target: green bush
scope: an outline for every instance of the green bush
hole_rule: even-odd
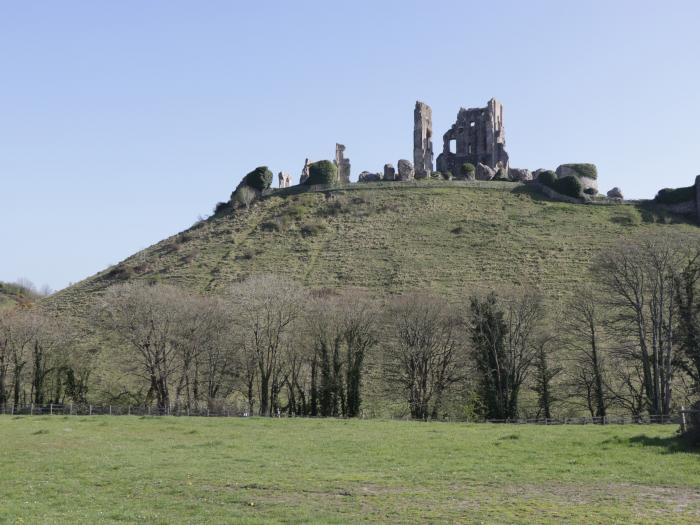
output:
[[[571,169],[575,171],[578,175],[578,176],[591,178],[592,179],[597,179],[597,168],[594,164],[588,163],[570,163],[566,164],[563,164],[562,167],[566,167]]]
[[[443,179],[446,180],[451,180],[453,177],[451,172],[450,171],[446,171],[441,173]]]
[[[575,198],[580,198],[582,195],[582,185],[578,177],[574,176],[567,176],[557,180],[553,188],[554,190],[563,195]]]
[[[338,181],[337,167],[334,163],[328,160],[320,160],[309,165],[309,176],[304,184],[309,185],[325,185],[336,184]]]
[[[540,173],[537,179],[537,182],[553,188],[557,181],[557,177],[554,172],[550,170],[545,171]]]
[[[273,175],[267,166],[259,166],[245,176],[242,183],[256,190],[261,191],[269,189],[272,183]]]
[[[689,186],[691,187],[675,188],[676,189],[669,188],[665,188],[659,191],[655,198],[655,202],[663,204],[675,204],[695,200],[695,186]]]
[[[474,173],[475,171],[475,167],[473,164],[466,162],[468,163],[463,163],[460,167],[460,173],[463,175],[467,176]]]

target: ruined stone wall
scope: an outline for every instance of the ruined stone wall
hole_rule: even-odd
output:
[[[502,167],[508,169],[508,155],[505,149],[505,134],[503,118],[503,106],[496,100],[491,98],[486,107],[465,109],[460,107],[456,121],[443,137],[443,150],[437,160],[437,169],[442,172],[450,171],[456,176],[464,163],[470,163],[476,166],[480,163],[495,169]]]
[[[415,178],[429,178],[433,169],[432,127],[432,109],[426,104],[417,100],[414,112],[414,150],[413,154],[414,160]]]

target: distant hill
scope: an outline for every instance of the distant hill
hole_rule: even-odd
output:
[[[174,283],[201,292],[220,293],[233,282],[255,273],[267,272],[281,274],[311,287],[361,287],[383,296],[415,289],[431,289],[454,300],[470,292],[508,285],[534,284],[542,288],[550,302],[567,297],[574,284],[588,280],[587,268],[597,253],[631,235],[699,231],[691,220],[655,209],[651,203],[593,204],[572,204],[549,201],[532,186],[503,182],[457,182],[453,181],[358,183],[330,190],[302,192],[298,187],[273,193],[257,202],[248,210],[224,211],[150,247],[101,272],[51,296],[48,301],[61,309],[81,312],[92,295],[117,282],[133,279]]]

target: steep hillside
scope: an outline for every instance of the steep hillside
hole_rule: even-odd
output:
[[[215,293],[224,291],[230,283],[254,273],[275,272],[314,287],[364,287],[384,295],[417,288],[429,288],[454,299],[471,290],[481,290],[508,284],[536,284],[545,290],[551,302],[566,296],[574,283],[588,279],[586,271],[595,254],[625,237],[650,233],[698,232],[698,227],[682,217],[666,215],[642,204],[576,205],[549,201],[531,187],[511,183],[489,182],[359,183],[328,191],[300,193],[298,187],[278,192],[245,209],[219,214],[134,255],[115,266],[54,295],[49,300],[61,308],[80,311],[91,294],[126,279],[165,281],[201,291]]]
[[[24,285],[13,283],[0,282],[0,308],[12,307],[18,305],[27,305],[38,300],[41,296]]]

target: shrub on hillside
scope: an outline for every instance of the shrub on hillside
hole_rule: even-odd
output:
[[[542,184],[553,188],[557,180],[556,174],[550,170],[546,170],[548,171],[541,172],[536,181]]]
[[[232,196],[232,201],[236,204],[240,206],[245,206],[247,209],[256,197],[256,191],[247,185],[240,185],[236,190]]]
[[[334,163],[328,160],[320,160],[309,165],[309,178],[303,183],[307,185],[327,185],[336,184],[338,181],[337,167]]]
[[[270,188],[272,183],[273,175],[267,166],[259,166],[245,176],[241,184],[248,186],[258,191],[262,191]]]
[[[563,167],[571,169],[576,172],[579,176],[583,177],[587,177],[593,179],[597,179],[597,168],[595,164],[587,163],[569,163],[561,165]]]
[[[557,180],[553,188],[554,190],[563,195],[575,198],[580,198],[582,195],[582,185],[578,177],[572,176],[570,175]]]
[[[442,172],[441,175],[444,180],[450,180],[453,178],[452,173],[453,172],[447,171],[446,172]]]
[[[475,167],[473,164],[466,162],[468,163],[463,163],[460,167],[460,174],[464,176],[468,176],[475,173]]]
[[[655,202],[663,204],[675,204],[695,200],[695,189],[694,185],[689,187],[675,188],[676,189],[669,188],[665,188],[659,191],[655,198]]]

